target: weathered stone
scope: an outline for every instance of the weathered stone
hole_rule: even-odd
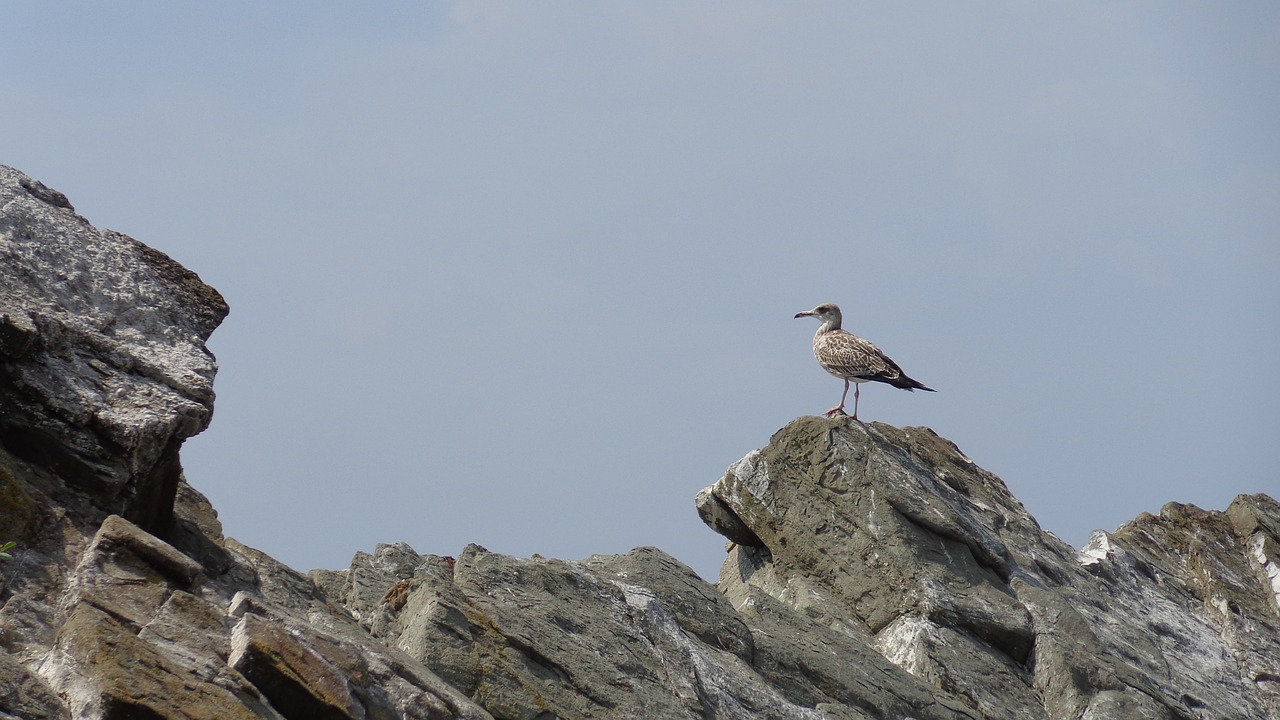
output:
[[[625,555],[596,555],[585,561],[585,565],[609,580],[648,589],[672,613],[683,630],[707,645],[730,652],[748,662],[754,657],[754,646],[751,631],[726,598],[679,561],[655,547],[636,548]]]
[[[920,720],[954,720],[977,718],[945,695],[937,695],[938,689],[912,675],[888,660],[863,636],[847,634],[824,626],[756,588],[744,586],[744,597],[740,605],[742,616],[752,629],[756,648],[755,669],[792,701],[806,706],[856,708],[861,717],[890,719],[911,717]]]
[[[695,497],[695,506],[699,515],[705,524],[734,543],[754,547],[762,547],[763,543],[729,507],[716,497],[711,488],[705,488]]]
[[[229,653],[228,640],[231,630],[230,622],[221,608],[206,600],[183,591],[174,591],[139,631],[137,636],[170,657],[180,658],[183,663],[199,675],[213,681],[220,677],[225,669]]]
[[[70,603],[90,603],[137,628],[142,627],[161,607],[175,588],[188,588],[201,571],[199,565],[167,544],[120,517],[112,515],[108,517],[95,535],[75,573],[66,599]]]
[[[10,358],[19,359],[26,355],[35,343],[38,336],[37,328],[29,315],[21,311],[14,311],[4,307],[0,312],[0,354]]]
[[[348,687],[344,670],[353,670],[359,675],[363,670],[358,655],[350,654],[342,658],[344,667],[340,668],[283,629],[251,613],[245,613],[233,632],[230,664],[258,688],[276,710],[289,720],[350,720],[364,716]]]
[[[199,563],[206,575],[213,577],[221,576],[232,568],[234,563],[230,555],[224,548],[225,540],[216,511],[206,497],[187,483],[184,478],[180,478],[174,506],[175,521],[172,532],[167,536],[173,546]]]
[[[0,170],[0,527],[20,545],[0,568],[0,718],[110,719],[199,718],[354,718],[364,720],[738,719],[877,720],[1280,718],[1280,505],[1266,495],[1240,496],[1224,514],[1174,503],[1072,549],[1041,530],[1003,484],[930,430],[817,418],[799,418],[729,469],[696,503],[703,520],[732,541],[716,588],[655,547],[572,561],[504,556],[470,545],[456,561],[393,543],[357,555],[347,570],[300,573],[225,536],[211,504],[181,478],[177,447],[210,419],[214,365],[202,343],[227,311],[216,293],[159,253],[83,222],[63,195],[4,167]]]
[[[461,589],[453,583],[452,567],[446,575],[431,556],[424,556],[425,573],[415,579],[401,580],[406,591],[403,606],[394,610],[389,604],[382,608],[385,615],[370,627],[375,636],[415,657],[448,682],[470,696],[477,691],[483,672],[481,656],[495,653],[504,642],[500,634],[478,621],[479,613]]]
[[[168,544],[121,517],[112,515],[105,519],[89,549],[92,561],[106,563],[144,565],[161,573],[169,581],[181,586],[190,586],[202,570],[200,565]]]
[[[15,454],[52,471],[73,487],[89,494],[102,509],[124,515],[149,531],[164,534],[169,530],[179,468],[177,456],[182,441],[208,426],[212,411],[212,380],[217,367],[203,342],[228,312],[220,295],[167,256],[119,233],[98,230],[74,213],[65,197],[11,168],[0,166],[0,266],[5,274],[0,286],[0,419],[0,442]]]
[[[195,720],[228,720],[279,717],[265,712],[255,712],[243,701],[250,688],[243,687],[241,696],[219,685],[208,682],[167,658],[146,642],[137,637],[111,615],[89,605],[80,605],[71,614],[59,632],[45,670],[69,704],[73,717],[109,720],[131,720],[135,718],[153,718]]]
[[[1081,555],[1044,533],[1000,481],[927,429],[901,429],[840,419],[802,418],[777,433],[768,446],[736,463],[710,491],[763,543],[763,548],[735,547],[722,570],[721,587],[752,625],[745,604],[762,592],[814,619],[854,637],[871,635],[874,649],[925,682],[939,700],[953,698],[981,717],[1219,717],[1223,718],[1280,717],[1276,696],[1280,646],[1275,599],[1280,588],[1269,527],[1280,527],[1275,502],[1264,495],[1238,499],[1228,513],[1207,512],[1188,505],[1168,504],[1158,516],[1145,515],[1112,534],[1098,534]]]
[[[1273,538],[1280,538],[1280,504],[1274,499],[1262,493],[1252,495],[1242,495],[1234,499],[1228,508],[1226,514],[1235,532],[1240,536],[1249,536],[1260,531]]]
[[[386,627],[386,641],[405,650],[472,695],[492,715],[500,718],[687,717],[758,718],[818,718],[815,709],[792,702],[762,679],[749,663],[754,652],[749,630],[724,599],[686,567],[656,549],[643,548],[621,556],[594,556],[582,564],[536,558],[524,560],[491,553],[470,545],[450,570],[447,561],[427,555],[413,573],[404,605]],[[387,578],[366,580],[380,587],[397,572],[387,566]],[[354,562],[369,570],[369,555],[358,555]]]
[[[329,604],[324,593],[308,579],[262,554],[228,539],[227,544],[241,569],[244,563],[252,563],[253,592],[238,591],[228,605],[227,614],[238,619],[250,614],[266,620],[271,625],[302,639],[302,644],[330,665],[338,668],[350,680],[349,689],[369,718],[397,717],[412,720],[441,720],[445,718],[460,718],[464,720],[490,720],[490,716],[464,694],[434,674],[423,664],[403,654],[396,648],[376,642],[340,607]]]
[[[20,720],[66,720],[70,717],[68,710],[56,693],[40,679],[29,672],[26,668],[4,652],[0,652],[0,718],[16,718]]]
[[[231,665],[232,633],[251,605],[270,615],[268,627],[298,641],[292,657],[313,661],[305,668],[333,667],[350,689],[344,712],[372,720],[490,719],[489,715],[419,663],[377,642],[307,578],[223,535],[214,510],[203,496],[182,481],[177,452],[182,439],[204,428],[212,408],[213,360],[202,343],[227,311],[218,295],[163,255],[116,233],[98,231],[73,213],[65,197],[5,167],[0,170],[0,528],[20,545],[0,565],[0,667],[21,669],[0,679],[0,715],[100,718],[282,718],[260,691]],[[333,700],[326,685],[313,679],[302,697],[275,698],[297,717]],[[235,657],[272,691],[268,672],[251,662],[253,651]]]
[[[1259,530],[1241,539],[1226,513],[1204,511],[1194,506],[1170,503],[1157,516],[1145,515],[1109,534],[1096,534],[1087,552],[1091,566],[1107,565],[1109,572],[1098,575],[1107,603],[1078,604],[1083,615],[1090,619],[1109,650],[1120,648],[1129,664],[1146,670],[1144,692],[1168,707],[1194,713],[1210,707],[1218,718],[1280,717],[1280,618],[1275,609],[1280,585],[1268,579],[1266,567],[1276,568],[1276,554],[1266,559],[1267,532]],[[1264,509],[1273,502],[1260,504],[1259,529],[1280,519],[1280,515]]]
[[[1026,658],[1031,638],[1029,618],[1005,585],[1007,551],[998,537],[960,510],[965,500],[953,487],[936,479],[935,472],[959,473],[957,468],[932,466],[932,455],[913,454],[905,437],[897,445],[879,436],[891,428],[804,418],[780,431],[763,453],[750,455],[733,467],[711,491],[744,520],[768,548],[778,566],[791,568],[791,573],[828,579],[829,589],[847,604],[849,613],[877,632],[910,608],[944,625],[959,625],[988,641],[1019,663]],[[987,480],[971,468],[964,469],[968,492],[979,493]],[[788,481],[777,480],[775,467],[787,472]]]
[[[343,577],[343,582],[336,599],[340,600],[367,628],[385,609],[387,594],[398,584],[405,583],[401,592],[407,596],[408,583],[414,576],[416,569],[422,562],[422,558],[405,543],[378,544],[373,555],[358,553],[353,559],[348,571]]]
[[[52,189],[34,179],[24,177],[19,180],[19,186],[37,199],[56,208],[61,208],[74,211],[74,208],[67,197],[62,193]]]
[[[481,678],[475,694],[478,702],[496,716],[535,718],[545,712],[561,718],[586,718],[617,710],[621,716],[678,718],[695,716],[696,696],[691,667],[662,668],[653,649],[654,641],[632,616],[643,609],[628,602],[625,590],[572,562],[540,559],[523,560],[488,552],[471,545],[457,560],[456,581],[472,605],[470,620],[482,636],[480,656]]]
[[[40,529],[45,519],[45,512],[24,484],[19,482],[8,467],[0,464],[0,527],[4,533],[4,541],[24,542],[32,538]]]

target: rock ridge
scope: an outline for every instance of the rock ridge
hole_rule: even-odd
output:
[[[1005,485],[931,430],[813,417],[794,419],[696,496],[702,521],[730,541],[716,586],[657,547],[573,560],[510,557],[468,544],[456,558],[420,553],[401,542],[357,553],[347,569],[299,573],[223,534],[214,508],[183,476],[177,450],[211,421],[216,363],[203,344],[228,311],[220,295],[171,259],[125,236],[91,227],[62,193],[0,165],[0,539],[19,542],[0,568],[0,719],[445,719],[490,720],[743,718],[880,720],[1280,718],[1280,504],[1265,494],[1242,495],[1221,513],[1175,502],[1092,539],[1079,552],[1042,530]]]
[[[761,542],[734,546],[722,570],[720,587],[737,606],[764,593],[849,634],[860,634],[898,665],[948,691],[984,717],[1276,717],[1280,712],[1273,675],[1280,655],[1279,606],[1269,581],[1276,563],[1275,522],[1280,507],[1267,495],[1240,496],[1225,513],[1169,503],[1158,516],[1144,515],[1111,533],[1096,533],[1081,553],[1042,530],[1002,483],[930,430],[804,417],[784,427],[758,455],[747,457],[698,498],[702,515],[715,518],[727,513]]]

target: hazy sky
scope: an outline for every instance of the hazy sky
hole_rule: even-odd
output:
[[[0,76],[0,159],[67,194],[82,216],[167,252],[222,292],[233,312],[209,342],[220,363],[214,425],[182,450],[188,479],[215,502],[227,533],[300,569],[345,567],[354,552],[401,539],[422,552],[456,555],[470,541],[507,554],[580,558],[655,544],[715,580],[725,543],[698,520],[692,497],[788,421],[832,407],[843,388],[809,354],[816,321],[792,316],[823,301],[843,306],[847,328],[875,342],[936,395],[864,385],[862,419],[931,427],[1007,483],[1043,526],[1074,545],[1173,500],[1222,510],[1237,493],[1280,493],[1275,457],[1280,435],[1280,3],[1161,2],[815,3],[776,2],[4,3],[5,66]]]

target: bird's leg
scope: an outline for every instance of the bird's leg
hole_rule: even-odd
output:
[[[858,402],[860,394],[860,389],[859,384],[855,383],[855,410],[853,416],[853,420],[858,420]]]
[[[850,383],[846,378],[845,385],[841,400],[838,406],[826,411],[825,416],[830,417],[838,413],[844,415],[845,402]],[[857,396],[857,390],[855,386],[855,400]],[[856,406],[855,408],[855,419],[856,417]]]

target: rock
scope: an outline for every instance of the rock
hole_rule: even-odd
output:
[[[70,716],[66,707],[56,693],[51,690],[42,680],[34,675],[25,667],[6,653],[0,652],[0,720],[67,720]]]
[[[763,547],[762,541],[752,533],[733,511],[717,498],[710,488],[705,488],[695,497],[695,506],[699,515],[705,524],[734,543],[751,547]]]
[[[421,664],[376,640],[308,578],[225,536],[206,498],[183,481],[177,452],[183,440],[207,426],[212,411],[214,363],[203,343],[227,312],[219,295],[164,255],[119,234],[97,230],[75,214],[64,196],[8,168],[0,167],[0,468],[0,519],[6,539],[19,543],[0,563],[0,718],[247,718],[322,717],[491,720],[489,715]]]
[[[710,586],[689,568],[657,548],[642,547],[623,555],[595,555],[583,564],[612,582],[646,588],[671,612],[680,627],[694,638],[712,647],[730,652],[747,662],[751,662],[755,652],[752,632],[724,595]]]
[[[203,343],[229,311],[221,296],[167,256],[121,234],[97,229],[75,214],[65,197],[9,167],[0,166],[0,260],[5,279],[0,285],[0,407],[0,441],[11,453],[49,470],[77,491],[85,493],[106,513],[119,513],[146,529],[164,535],[170,527],[179,471],[178,452],[183,440],[205,429],[211,419],[216,364]]]
[[[19,625],[8,612],[38,605],[32,596],[43,587],[23,588],[4,606],[3,625],[7,644],[17,648],[30,670],[66,701],[71,715],[80,718],[325,718],[442,720],[448,718],[487,720],[490,716],[420,664],[371,638],[342,608],[332,605],[309,579],[231,540],[224,540],[232,568],[220,577],[210,577],[200,564],[122,518],[112,515],[101,525],[57,590],[57,605]],[[17,690],[42,686],[24,681]],[[19,695],[17,707],[33,705]],[[5,685],[0,683],[0,701],[5,698]]]
[[[438,556],[423,555],[415,569],[379,560],[385,545],[374,556],[356,555],[351,572],[361,574],[371,587],[406,587],[404,604],[393,610],[386,595],[382,603],[390,619],[380,626],[384,641],[421,660],[499,718],[696,718],[820,718],[816,710],[790,701],[751,667],[754,640],[745,623],[718,593],[675,559],[651,547],[620,556],[595,556],[582,563],[540,558],[522,559],[491,553],[474,544],[464,551],[452,569]],[[353,614],[370,615],[370,607],[352,608]],[[386,574],[379,580],[373,574],[379,564]],[[406,558],[400,546],[394,554]]]
[[[796,718],[817,717],[950,719],[971,717],[958,702],[935,698],[929,686],[885,659],[869,644],[870,634],[855,638],[821,626],[764,594],[745,604],[741,616],[722,595],[673,558],[654,548],[640,548],[625,555],[596,555],[581,563],[536,558],[519,560],[470,545],[449,574],[438,557],[423,555],[416,569],[407,566],[407,546],[380,546],[373,556],[358,553],[348,573],[361,576],[364,588],[407,588],[404,604],[391,610],[387,597],[351,608],[353,614],[371,618],[380,606],[390,619],[376,624],[385,642],[404,650],[469,694],[495,717],[655,717]],[[349,599],[374,598],[378,592],[346,594]]]
[[[908,456],[909,438],[896,438],[902,445],[866,442],[863,438],[892,429],[858,425],[848,431],[816,418],[804,418],[781,430],[768,448],[737,463],[711,492],[735,512],[768,549],[776,565],[787,567],[791,575],[830,578],[826,589],[848,606],[846,611],[876,633],[910,609],[942,625],[955,625],[985,640],[1016,662],[1024,661],[1030,645],[1030,618],[1006,588],[1008,550],[996,535],[978,524],[962,503],[968,500],[957,489],[934,478],[935,471],[978,481],[962,490],[991,503],[1016,501],[999,485],[1005,498],[994,497],[982,483],[991,480],[969,468],[929,467],[927,455]],[[777,467],[796,469],[782,481],[775,475]],[[860,438],[857,428],[867,428]]]
[[[59,630],[51,660],[54,669],[46,668],[55,685],[68,700],[73,716],[121,720],[133,718],[188,718],[192,720],[244,720],[280,717],[260,706],[254,707],[252,690],[242,679],[233,689],[203,680],[156,650],[154,646],[133,634],[123,623],[107,613],[88,605],[79,605]]]
[[[656,547],[572,560],[509,557],[470,544],[455,560],[392,542],[355,555],[348,568],[302,574],[224,535],[214,508],[181,474],[177,448],[210,421],[214,364],[202,343],[227,311],[218,294],[167,258],[121,235],[91,228],[61,194],[8,168],[0,168],[0,527],[19,544],[0,564],[0,719],[345,718],[356,720],[622,720],[660,718],[879,720],[1280,718],[1280,504],[1264,494],[1241,496],[1223,513],[1175,503],[1094,538],[1080,553],[1043,531],[1002,483],[930,430],[818,418],[796,419],[696,497],[699,515],[731,543],[716,587]]]
[[[341,652],[336,655],[337,663],[313,650],[302,640],[252,613],[245,613],[233,632],[229,664],[257,687],[277,711],[290,720],[352,720],[363,716],[348,684],[348,677],[353,682],[367,681],[367,670],[356,653]]]
[[[25,540],[35,536],[48,521],[44,505],[35,498],[25,484],[18,481],[11,470],[0,465],[0,526],[5,534],[5,542]]]
[[[251,613],[269,622],[270,626],[302,639],[301,646],[319,654],[318,667],[331,666],[357,681],[350,684],[350,692],[359,704],[352,717],[392,717],[410,720],[442,720],[449,717],[467,720],[490,720],[491,716],[425,666],[402,652],[371,637],[342,606],[333,604],[312,580],[286,567],[264,554],[228,539],[227,544],[238,569],[254,579],[248,589],[237,592],[227,605],[227,614],[240,619]],[[315,698],[322,703],[330,702],[327,692]],[[294,687],[322,686],[298,681]]]
[[[83,603],[94,606],[135,628],[141,628],[156,614],[175,589],[189,589],[200,571],[199,565],[170,546],[144,532],[119,516],[110,516],[101,526],[74,572],[74,579],[69,585],[63,602],[68,605]]]
[[[934,687],[895,665],[875,648],[868,638],[828,627],[757,589],[747,587],[740,605],[743,618],[752,629],[756,650],[754,665],[758,672],[793,702],[808,707],[840,707],[856,709],[861,717],[884,718],[914,718],[921,720],[973,718],[959,703],[951,702],[947,696],[936,697]]]
[[[1280,507],[1268,496],[1243,496],[1225,514],[1171,503],[1157,516],[1145,515],[1110,534],[1099,533],[1081,554],[1041,530],[1003,484],[930,430],[803,417],[777,432],[767,447],[740,460],[708,491],[762,546],[735,546],[722,569],[721,587],[754,629],[748,609],[764,596],[850,636],[864,638],[881,655],[923,681],[940,703],[965,707],[976,717],[1122,718],[1151,717],[1279,718],[1280,633],[1275,535]]]

